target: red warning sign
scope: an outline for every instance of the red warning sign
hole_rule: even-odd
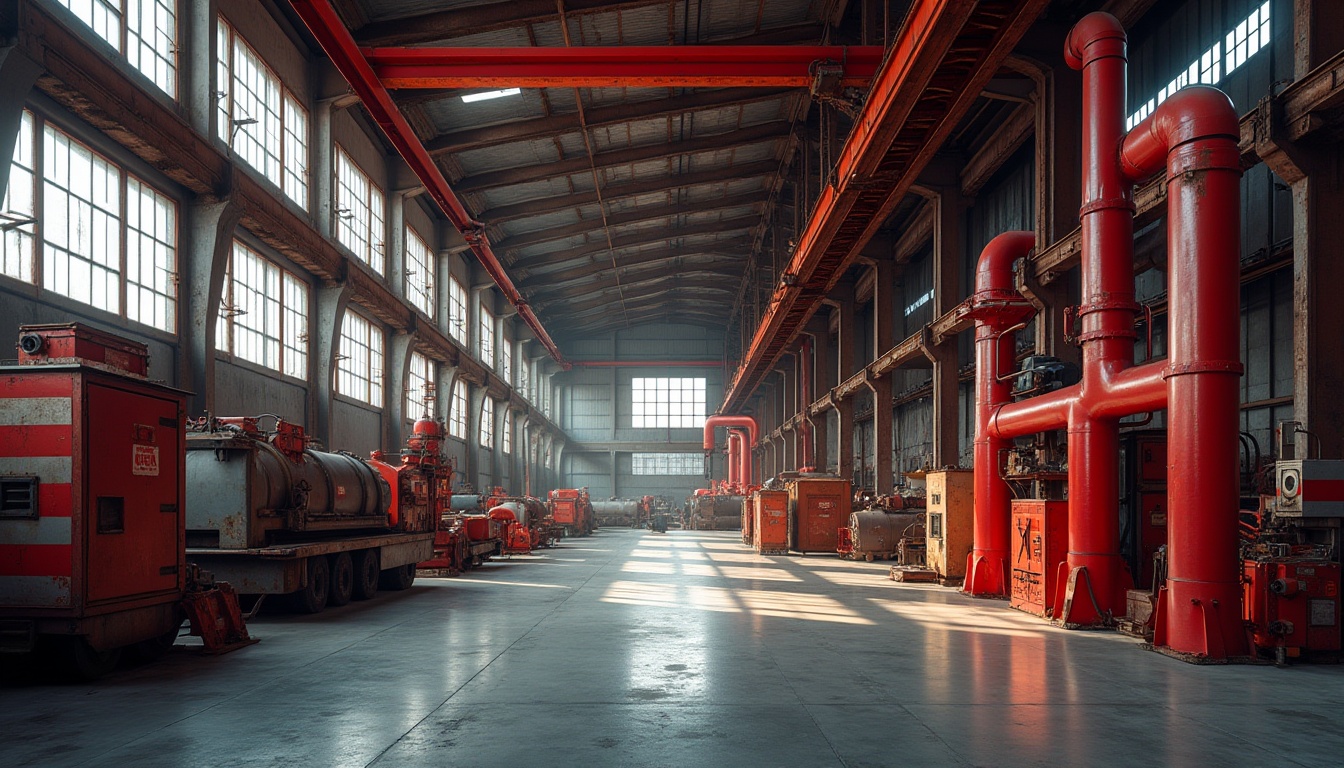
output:
[[[157,446],[134,444],[133,449],[132,474],[138,476],[156,476],[160,475],[159,466],[159,450]]]

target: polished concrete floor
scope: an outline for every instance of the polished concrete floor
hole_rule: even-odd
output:
[[[666,535],[607,529],[541,555],[493,563],[460,579],[421,579],[412,590],[308,617],[262,616],[251,627],[262,643],[222,657],[203,657],[183,645],[158,663],[120,670],[94,684],[53,684],[13,678],[0,684],[0,765],[199,766],[1090,766],[1323,766],[1344,764],[1344,666],[1194,667],[1154,654],[1115,634],[1059,631],[996,602],[969,600],[946,588],[893,584],[881,564],[849,563],[830,557],[760,557],[738,544],[736,534],[675,531]]]

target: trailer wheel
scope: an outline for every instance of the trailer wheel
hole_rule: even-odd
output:
[[[65,644],[66,657],[71,664],[69,671],[71,675],[80,680],[93,680],[101,677],[112,671],[121,660],[122,648],[99,651],[91,647],[84,637],[70,637]]]
[[[380,583],[381,588],[393,591],[399,591],[407,589],[412,586],[416,575],[416,564],[411,564],[383,570],[381,574]]]
[[[354,568],[354,587],[352,597],[356,600],[365,600],[374,596],[378,589],[380,580],[379,553],[375,548],[355,553],[353,564]]]
[[[348,604],[352,598],[355,581],[355,574],[351,556],[347,551],[332,555],[330,565],[330,586],[328,600],[329,606],[342,606]]]
[[[320,556],[308,557],[308,577],[306,586],[292,594],[292,608],[299,613],[314,614],[320,612],[326,607],[330,584],[330,573],[327,558]]]

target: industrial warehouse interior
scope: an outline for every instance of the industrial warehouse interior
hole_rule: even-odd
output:
[[[8,0],[0,11],[0,261],[0,389],[0,766],[1344,766],[1341,530],[1344,519],[1344,143],[1344,1],[1296,0]]]

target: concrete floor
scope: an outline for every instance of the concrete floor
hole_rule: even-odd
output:
[[[181,646],[161,662],[117,671],[96,684],[56,685],[11,679],[0,683],[0,765],[215,766],[1034,766],[1323,766],[1344,764],[1344,667],[1195,667],[1154,654],[1113,633],[1062,632],[992,601],[971,601],[949,589],[890,583],[881,564],[849,563],[830,557],[760,557],[738,544],[736,533],[673,532],[665,536],[606,528],[590,539],[569,540],[544,555],[499,562],[459,579],[421,579],[412,590],[308,617],[262,616],[251,627],[262,643],[223,657],[202,657]]]

